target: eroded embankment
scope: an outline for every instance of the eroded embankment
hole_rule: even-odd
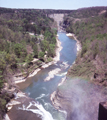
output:
[[[106,101],[107,99],[107,93],[106,91],[107,89],[97,85],[95,85],[85,80],[84,80],[77,78],[70,78],[65,81],[64,84],[58,87],[57,91],[56,91],[51,95],[51,99],[56,109],[58,109],[65,110],[67,113],[67,120],[89,120],[93,119],[94,120],[98,120],[98,112],[99,102]]]

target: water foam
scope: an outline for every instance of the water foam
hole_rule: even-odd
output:
[[[46,110],[50,108],[54,108],[53,107],[50,103],[45,103],[44,106],[45,104],[45,108]]]
[[[57,68],[53,70],[48,73],[48,77],[45,78],[44,81],[48,81],[53,78],[54,78],[55,75],[60,71],[62,70],[59,68]]]
[[[41,94],[40,97],[34,98],[37,100],[42,98],[46,95],[45,94]]]
[[[44,109],[42,105],[37,103],[33,101],[32,102],[31,101],[27,107],[24,105],[22,107],[18,107],[19,110],[23,110],[30,111],[38,115],[38,116],[42,118],[42,120],[54,120],[52,116],[49,112]],[[38,108],[39,109],[30,109],[31,106],[34,106]]]
[[[60,86],[64,83],[64,82],[66,79],[66,75],[64,78],[62,78],[61,82],[57,85]]]
[[[41,98],[49,96],[49,94],[41,94],[40,97],[35,98],[35,100],[41,99]]]
[[[66,62],[68,61],[64,62],[61,64],[60,65],[61,68],[64,69],[68,68],[69,66],[68,62]]]
[[[56,74],[56,76],[64,76],[68,73],[66,72],[60,74]]]

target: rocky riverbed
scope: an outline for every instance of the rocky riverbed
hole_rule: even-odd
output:
[[[37,104],[34,100],[30,98],[23,93],[22,92],[18,92],[15,97],[15,98],[10,101],[7,105],[8,111],[9,111],[6,116],[5,119],[8,120],[6,119],[11,120],[22,120],[20,119],[25,120],[23,119],[27,120],[31,120],[29,119],[34,120],[41,120],[40,117],[41,116],[42,119],[42,115],[39,114],[40,115],[37,115],[34,113],[36,110],[37,114],[39,111],[39,110],[36,106],[35,104]],[[28,115],[28,111],[30,111],[29,113]]]

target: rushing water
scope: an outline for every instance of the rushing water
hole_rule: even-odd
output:
[[[67,37],[65,33],[58,33],[59,37],[59,39],[61,42],[62,50],[60,52],[60,59],[56,64],[52,65],[47,68],[43,69],[40,71],[33,77],[28,81],[25,83],[30,82],[30,85],[23,83],[25,84],[20,84],[24,87],[22,87],[22,91],[28,94],[29,96],[29,97],[33,98],[41,104],[43,104],[42,105],[46,111],[47,111],[52,115],[53,119],[58,120],[65,120],[65,114],[62,112],[57,111],[52,105],[51,101],[50,100],[50,95],[56,90],[59,83],[64,79],[69,68],[75,60],[76,58],[77,49],[76,48],[76,41],[71,39],[68,37]]]
[[[62,112],[55,109],[52,104],[50,99],[50,95],[55,91],[57,90],[57,88],[62,92],[61,95],[63,95],[64,99],[61,99],[62,103],[63,109],[65,105],[65,107],[67,112],[67,120],[98,120],[98,110],[99,102],[107,101],[107,88],[104,88],[97,85],[95,85],[85,80],[83,80],[79,78],[68,78],[68,80],[62,85],[58,87],[58,85],[62,80],[66,78],[66,75],[69,68],[72,65],[76,58],[77,49],[76,45],[76,41],[71,39],[67,37],[65,33],[58,33],[62,48],[63,48],[60,52],[60,59],[57,63],[50,66],[40,71],[33,77],[28,79],[25,83],[21,83],[20,86],[23,92],[28,93],[29,97],[33,98],[41,104],[39,104],[36,102],[30,102],[28,106],[23,105],[23,106],[18,108],[19,110],[30,111],[34,113],[35,114],[36,113],[42,116],[42,120],[66,120],[66,115],[63,110]],[[33,109],[29,108],[32,106],[35,106],[40,109]]]

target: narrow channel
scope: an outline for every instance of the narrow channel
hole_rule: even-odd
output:
[[[41,104],[43,104],[42,105],[46,111],[48,111],[52,116],[54,120],[65,120],[65,114],[61,112],[60,112],[54,108],[50,99],[50,95],[57,89],[58,85],[66,76],[68,70],[71,65],[72,65],[76,58],[77,50],[76,41],[66,36],[66,33],[58,33],[58,39],[59,39],[61,43],[62,49],[60,52],[60,59],[57,63],[52,65],[47,68],[43,69],[37,73],[34,77],[28,79],[25,83],[21,83],[20,86],[21,90],[29,95],[29,97],[33,98]]]

